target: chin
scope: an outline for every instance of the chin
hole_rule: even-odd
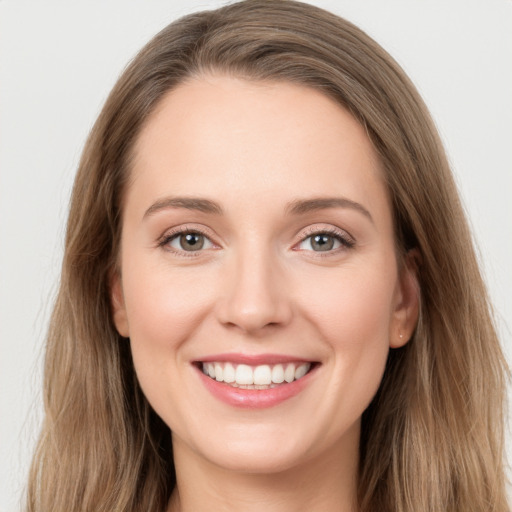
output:
[[[179,441],[180,449],[189,447],[202,459],[218,467],[230,472],[246,474],[273,474],[280,473],[296,468],[327,451],[328,447],[323,443],[327,440],[312,426],[303,425],[294,432],[290,432],[289,426],[285,428],[281,425],[259,423],[253,424],[225,425],[218,430],[212,427],[206,436],[203,429],[203,436],[195,437],[196,443],[190,438],[182,440],[186,446]]]
[[[273,446],[253,446],[251,447],[247,446],[243,447],[232,447],[219,453],[218,452],[207,454],[209,458],[210,462],[228,471],[243,474],[272,474],[281,473],[291,469],[301,464],[306,457],[304,453],[296,451],[292,453],[287,449],[277,449]]]

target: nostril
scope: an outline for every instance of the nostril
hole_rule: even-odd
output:
[[[258,331],[272,329],[288,324],[291,318],[291,308],[289,302],[290,298],[286,288],[273,273],[268,262],[264,262],[260,259],[249,258],[242,262],[243,269],[235,273],[230,277],[231,281],[226,283],[225,293],[218,301],[216,305],[217,318],[221,324],[232,329],[236,327],[243,332],[253,334]]]

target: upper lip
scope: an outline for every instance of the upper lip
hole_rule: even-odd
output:
[[[230,353],[223,353],[221,354],[215,354],[196,359],[194,362],[228,362],[236,364],[245,364],[251,366],[255,366],[267,364],[281,364],[294,362],[305,363],[311,363],[315,361],[291,355],[266,353],[268,354],[252,354]]]

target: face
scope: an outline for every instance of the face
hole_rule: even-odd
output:
[[[315,90],[286,83],[257,83],[219,76],[189,81],[167,94],[144,127],[136,144],[131,180],[124,199],[120,270],[111,287],[115,322],[120,334],[129,338],[138,379],[150,404],[172,430],[175,452],[232,470],[262,472],[279,471],[337,454],[357,453],[361,415],[379,387],[389,348],[401,345],[410,337],[418,312],[413,273],[397,264],[390,204],[379,162],[364,130],[344,108]]]

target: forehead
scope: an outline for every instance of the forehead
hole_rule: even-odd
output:
[[[387,206],[387,195],[378,157],[364,129],[349,112],[327,96],[314,89],[286,82],[256,82],[224,76],[210,76],[188,81],[168,93],[160,102],[144,126],[135,145],[132,181],[128,196],[134,192],[149,196],[169,194],[203,196],[220,195],[227,201],[240,202],[265,198],[266,202],[281,202],[292,197],[331,195],[339,193],[379,207]]]

